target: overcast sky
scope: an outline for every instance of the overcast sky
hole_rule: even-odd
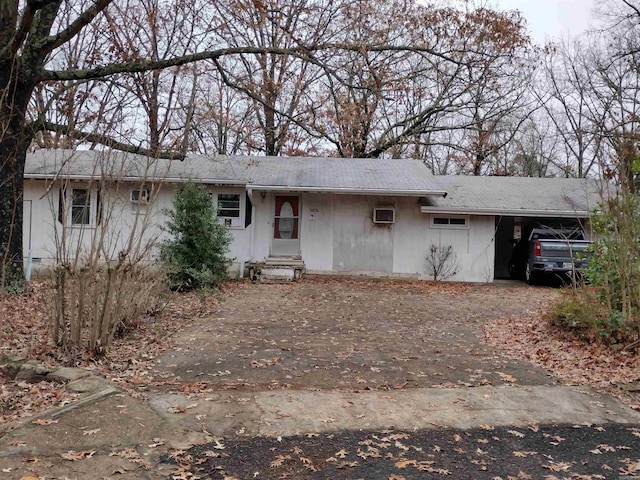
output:
[[[579,35],[587,29],[591,18],[594,0],[494,0],[499,8],[507,10],[520,10],[526,19],[534,41],[541,44],[546,40],[558,39],[562,36],[573,35]]]

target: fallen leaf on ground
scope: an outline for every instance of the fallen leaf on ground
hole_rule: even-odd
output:
[[[537,452],[533,451],[515,451],[514,450],[513,455],[517,457],[524,458],[528,456],[532,456],[537,454]]]
[[[293,458],[289,455],[285,455],[287,456],[281,455],[277,455],[275,459],[269,463],[270,468],[277,468],[283,465],[287,460],[291,460]]]
[[[77,461],[86,458],[90,458],[97,452],[94,450],[80,451],[78,452],[71,450],[60,455],[64,460],[71,461]]]
[[[54,420],[50,418],[45,418],[47,419],[37,419],[31,422],[33,424],[41,426],[44,426],[53,424],[58,423],[58,419]]]
[[[348,454],[348,453],[345,449],[341,449],[341,450],[335,453],[334,455],[339,458],[344,459]]]
[[[150,448],[154,448],[165,444],[165,439],[161,438],[153,438],[153,443],[152,443],[147,446]]]

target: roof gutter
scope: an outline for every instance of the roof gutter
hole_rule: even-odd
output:
[[[437,196],[446,197],[447,192],[443,190],[400,190],[378,189],[365,189],[353,188],[331,187],[301,186],[258,185],[254,184],[247,185],[253,190],[268,191],[298,192],[319,193],[347,194],[354,195],[369,195],[392,196]]]
[[[575,218],[585,218],[589,217],[590,213],[585,211],[535,210],[530,210],[515,209],[513,210],[487,209],[445,208],[440,208],[428,206],[421,206],[421,213],[442,214],[470,215],[503,216],[530,217],[546,217]]]

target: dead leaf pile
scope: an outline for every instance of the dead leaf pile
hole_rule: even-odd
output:
[[[12,382],[0,374],[0,432],[11,427],[12,422],[20,418],[32,417],[45,410],[55,406],[61,406],[75,400],[79,395],[67,392],[62,384],[43,382],[32,384],[20,381]]]
[[[574,336],[555,327],[549,323],[546,309],[542,308],[517,317],[501,318],[488,321],[484,326],[485,341],[505,351],[509,356],[530,361],[553,373],[569,385],[588,385],[615,394],[628,403],[632,408],[639,409],[638,400],[619,390],[622,385],[640,381],[640,356],[637,352],[625,351],[604,345],[588,344]]]

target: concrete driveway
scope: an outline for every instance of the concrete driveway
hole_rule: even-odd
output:
[[[237,388],[256,390],[290,389],[297,390],[313,389],[355,391],[436,387],[495,386],[507,384],[530,385],[550,385],[556,383],[546,372],[528,363],[506,357],[483,342],[483,323],[495,317],[515,317],[531,309],[539,309],[558,294],[554,289],[537,289],[510,283],[503,283],[497,286],[436,285],[423,283],[341,280],[316,278],[285,285],[265,284],[247,285],[235,291],[225,302],[217,317],[204,319],[174,339],[174,348],[157,360],[158,375],[183,381],[204,382],[216,389]]]

